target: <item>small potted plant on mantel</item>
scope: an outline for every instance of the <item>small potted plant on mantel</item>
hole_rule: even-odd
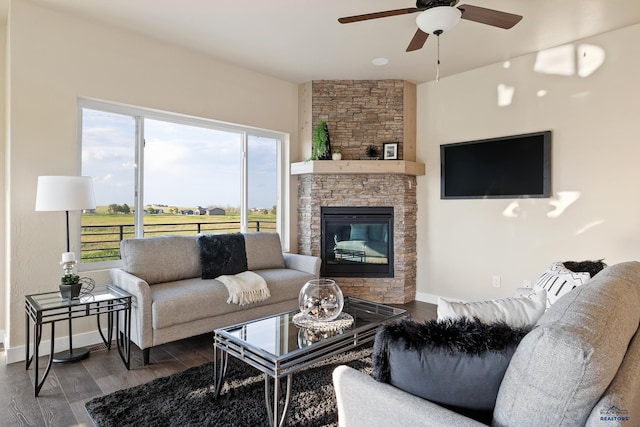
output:
[[[312,149],[310,158],[307,160],[328,160],[332,158],[330,143],[330,139],[326,120],[320,120],[314,128],[312,132]]]
[[[361,157],[361,160],[378,160],[379,158],[379,148],[372,144],[368,146],[367,147],[365,151],[366,155],[366,157]]]
[[[332,150],[332,159],[337,161],[342,159],[342,155],[341,150],[342,149],[336,148]]]

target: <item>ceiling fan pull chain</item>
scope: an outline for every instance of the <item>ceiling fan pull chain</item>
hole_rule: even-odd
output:
[[[437,67],[436,78],[436,82],[439,82],[440,68],[440,38],[439,40],[440,35],[436,30],[437,40]]]

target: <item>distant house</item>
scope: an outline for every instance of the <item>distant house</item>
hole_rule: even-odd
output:
[[[205,215],[207,210],[205,208],[199,207],[193,211],[193,214],[196,215]]]
[[[207,214],[208,215],[212,216],[217,215],[225,215],[226,213],[226,211],[224,209],[220,208],[212,208],[206,210]]]
[[[96,213],[96,209],[85,209],[81,211],[83,212],[81,213],[86,214],[94,214]]]
[[[180,214],[185,215],[193,215],[194,213],[194,211],[190,209],[185,209],[187,210],[182,210],[181,209]]]

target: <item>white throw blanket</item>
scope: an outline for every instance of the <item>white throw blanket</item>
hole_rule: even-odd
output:
[[[270,292],[264,279],[259,275],[250,271],[246,271],[235,275],[222,275],[216,278],[225,285],[229,293],[229,297],[227,303],[231,303],[238,304],[242,306],[251,303],[263,301],[270,297]]]

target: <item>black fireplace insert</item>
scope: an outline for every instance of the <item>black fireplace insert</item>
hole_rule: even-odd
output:
[[[394,212],[393,207],[321,207],[321,256],[322,260],[321,275],[325,277],[394,277],[393,260],[393,230]]]

